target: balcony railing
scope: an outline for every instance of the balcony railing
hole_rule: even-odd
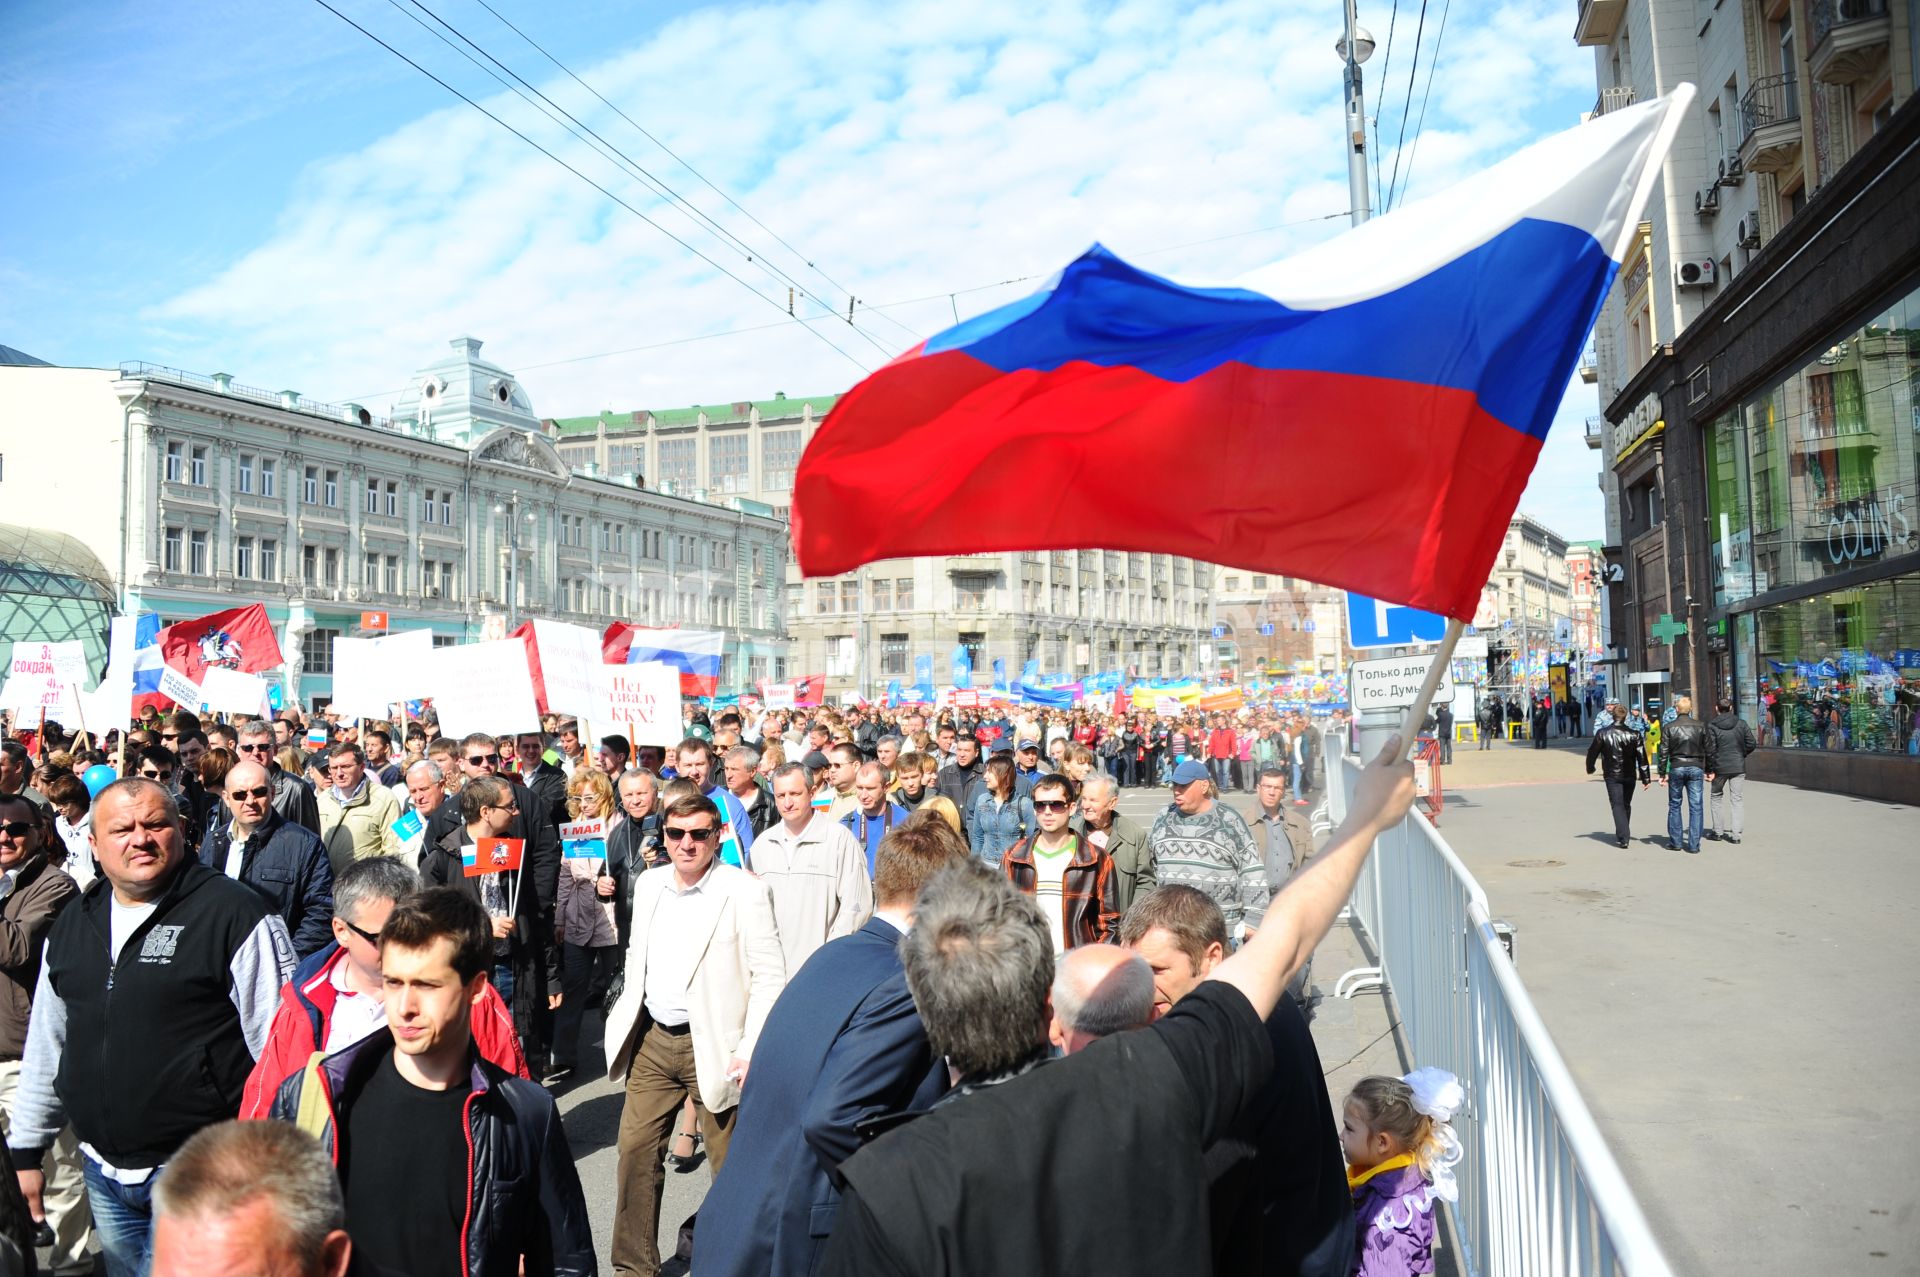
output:
[[[1635,91],[1632,85],[1602,89],[1591,114],[1597,117],[1612,111],[1616,111],[1632,104],[1635,100]]]
[[[1794,121],[1799,117],[1796,77],[1783,74],[1763,78],[1754,82],[1741,103],[1743,130],[1742,142],[1756,131],[1769,125]]]
[[[1585,429],[1584,438],[1587,446],[1593,450],[1599,450],[1603,444],[1604,432],[1607,424],[1601,416],[1590,416],[1585,419]]]
[[[1816,47],[1836,28],[1856,23],[1889,17],[1888,0],[1811,0],[1810,13],[1812,32],[1812,45]]]

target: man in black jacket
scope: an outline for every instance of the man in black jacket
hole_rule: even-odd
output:
[[[324,1090],[324,1117],[304,1124],[333,1155],[340,1174],[353,1250],[382,1272],[418,1274],[459,1272],[474,1277],[514,1277],[518,1274],[588,1275],[598,1271],[584,1197],[557,1108],[543,1087],[504,1071],[475,1052],[469,1016],[492,967],[493,929],[481,904],[455,888],[423,890],[396,905],[381,929],[381,962],[387,985],[387,1027],[285,1080],[273,1105],[274,1118],[301,1122],[303,1091],[318,1075]]]
[[[1710,769],[1713,827],[1705,836],[1736,844],[1741,843],[1744,821],[1744,775],[1746,757],[1757,748],[1757,739],[1751,727],[1734,713],[1732,702],[1723,698],[1716,703],[1717,716],[1707,724],[1710,745],[1708,765]]]
[[[1587,751],[1586,769],[1588,776],[1594,773],[1596,760],[1600,762],[1614,820],[1616,842],[1621,849],[1629,845],[1631,808],[1636,778],[1642,787],[1650,787],[1650,775],[1641,734],[1616,720],[1596,732]]]
[[[1282,1273],[1304,1277],[1347,1277],[1353,1266],[1353,1211],[1332,1110],[1322,1099],[1324,1071],[1304,1015],[1290,997],[1275,1006],[1266,1023],[1275,1065],[1254,1102],[1227,1134],[1207,1148],[1203,1158],[1209,1184],[1213,1273],[1259,1275]],[[1139,952],[1153,970],[1156,1020],[1197,988],[1227,956],[1228,931],[1218,903],[1194,888],[1169,884],[1143,895],[1121,923],[1118,943]]]
[[[40,1201],[42,1157],[68,1119],[81,1145],[89,1199],[110,1272],[143,1272],[150,1249],[152,1183],[168,1158],[195,1130],[233,1116],[295,962],[284,924],[255,891],[210,870],[188,855],[172,794],[154,782],[127,778],[103,789],[93,805],[92,834],[101,877],[56,919],[47,942],[8,1141],[22,1191],[31,1204]]]
[[[936,776],[936,792],[950,799],[960,813],[963,823],[974,796],[984,788],[984,768],[979,758],[979,743],[970,734],[956,737],[953,744],[953,761],[941,767]]]
[[[213,818],[199,848],[199,858],[204,865],[256,890],[287,926],[297,956],[302,959],[332,943],[332,866],[324,845],[315,833],[285,820],[271,804],[272,781],[264,768],[250,760],[233,765],[223,782],[223,797],[230,820]]]
[[[544,733],[521,733],[513,739],[519,783],[533,794],[539,815],[557,827],[571,819],[567,809],[566,772],[545,758],[548,741]]]
[[[1703,822],[1703,792],[1709,758],[1709,743],[1705,726],[1692,716],[1692,697],[1682,694],[1673,700],[1677,717],[1663,726],[1659,748],[1660,769],[1669,791],[1667,828],[1669,848],[1695,854],[1699,853]],[[1683,829],[1681,804],[1683,790],[1687,801],[1688,819]]]
[[[236,732],[239,757],[259,764],[268,770],[274,788],[273,803],[275,810],[292,823],[302,826],[318,834],[320,826],[317,799],[311,785],[303,778],[281,768],[275,758],[274,728],[266,722],[254,720],[240,725]]]

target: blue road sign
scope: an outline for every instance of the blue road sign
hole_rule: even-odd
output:
[[[1212,626],[1212,637],[1216,639],[1224,638],[1226,634],[1226,626],[1219,624]]]
[[[1266,622],[1261,625],[1260,632],[1263,636],[1270,636],[1274,634],[1275,630],[1275,625],[1271,622]]]
[[[1349,645],[1357,649],[1397,646],[1438,641],[1444,636],[1447,620],[1442,616],[1406,606],[1391,604],[1349,591],[1345,594]]]
[[[1304,633],[1316,633],[1316,624],[1314,620],[1309,619],[1303,622],[1302,629]]]

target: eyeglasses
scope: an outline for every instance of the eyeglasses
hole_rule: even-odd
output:
[[[271,786],[257,786],[249,789],[238,789],[229,791],[228,797],[234,801],[242,801],[250,797],[257,799],[270,797],[272,792]]]
[[[708,842],[717,832],[717,826],[708,826],[696,829],[667,827],[662,830],[662,838],[668,842],[677,842],[687,838],[700,843]]]
[[[476,765],[491,764],[497,764],[500,760],[500,755],[495,753],[467,756],[465,760],[468,764]]]
[[[1047,812],[1066,811],[1071,809],[1072,803],[1066,800],[1032,800],[1032,806],[1036,812]]]
[[[179,733],[175,732],[160,732],[160,739],[164,741],[170,741],[179,739]]]
[[[271,753],[273,748],[270,743],[262,741],[252,744],[240,743],[237,750],[244,753]]]
[[[14,821],[10,822],[0,823],[0,831],[15,840],[23,839],[37,827],[32,822]]]
[[[501,805],[487,805],[482,809],[500,810],[514,813],[518,813],[517,800]]]
[[[162,771],[143,768],[137,773],[140,777],[155,780],[170,780],[172,771]]]
[[[370,944],[378,947],[380,943],[380,933],[366,930],[343,918],[341,920],[348,929]]]

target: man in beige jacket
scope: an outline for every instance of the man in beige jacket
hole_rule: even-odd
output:
[[[378,855],[400,855],[404,845],[391,826],[403,815],[397,798],[368,775],[365,757],[358,746],[343,742],[329,749],[326,770],[331,784],[317,792],[321,837],[336,877],[356,860]]]
[[[745,871],[717,861],[721,813],[709,798],[695,792],[675,799],[662,809],[662,841],[671,863],[645,872],[635,882],[624,988],[606,1017],[605,1036],[610,1079],[625,1082],[625,1095],[618,1135],[617,1197],[612,1246],[613,1271],[623,1277],[656,1277],[660,1260],[656,1244],[664,1156],[678,1112],[691,1094],[713,1171],[722,1166],[754,1043],[787,978],[768,885]]]

